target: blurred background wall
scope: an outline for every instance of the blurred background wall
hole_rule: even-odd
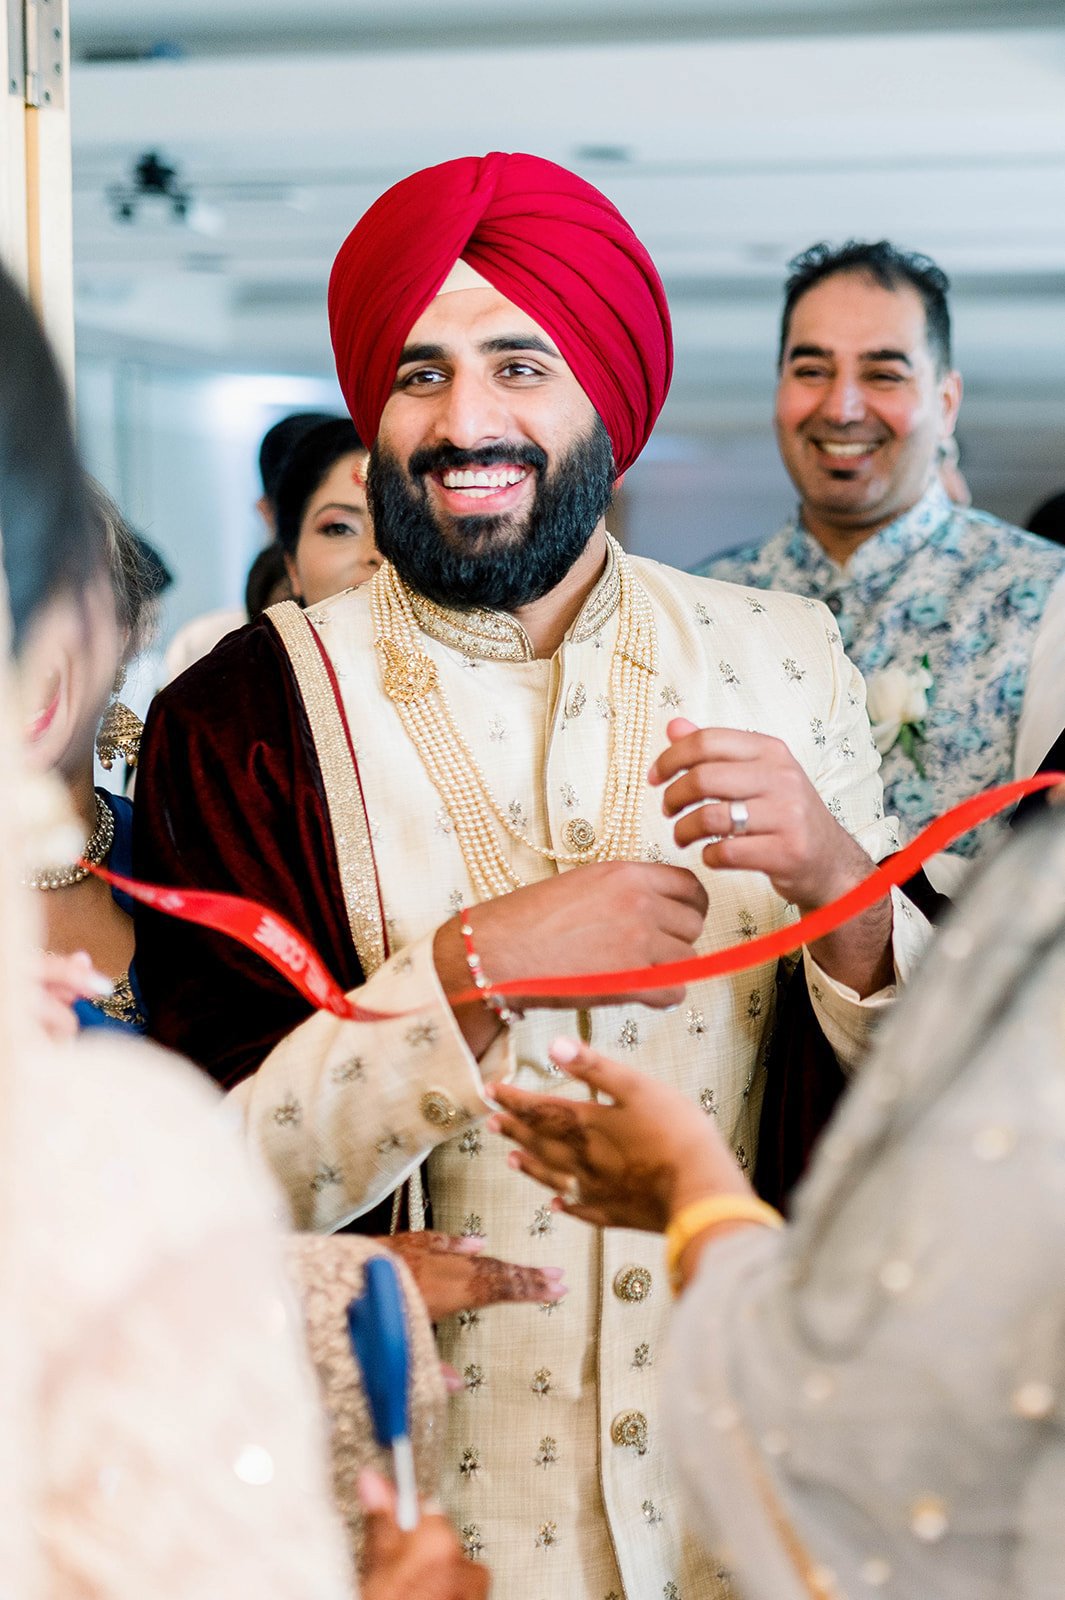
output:
[[[532,150],[575,168],[615,199],[654,254],[671,296],[677,341],[676,383],[651,446],[625,483],[624,532],[630,548],[681,565],[774,530],[793,505],[770,429],[780,289],[788,257],[819,238],[882,237],[932,254],[952,276],[958,362],[967,386],[958,436],[976,504],[1022,523],[1038,500],[1065,486],[1065,13],[1061,4],[965,0],[545,0],[524,9],[498,0],[331,0],[71,0],[76,317],[79,426],[89,464],[176,570],[166,631],[201,610],[238,601],[246,568],[261,541],[254,453],[263,430],[288,409],[339,407],[325,318],[325,286],[333,253],[358,216],[388,184],[417,166],[494,148]]]

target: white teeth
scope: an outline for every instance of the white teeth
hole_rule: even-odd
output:
[[[818,447],[825,453],[835,457],[848,458],[856,458],[872,452],[879,446],[875,443],[866,441],[861,442],[843,443],[820,441]]]
[[[447,471],[442,474],[442,481],[445,488],[452,489],[465,489],[496,490],[520,483],[527,475],[527,470],[522,468],[509,468],[492,471],[484,469]]]

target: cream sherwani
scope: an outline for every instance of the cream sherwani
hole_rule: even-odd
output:
[[[655,1386],[670,1298],[659,1239],[625,1231],[598,1232],[550,1212],[547,1193],[506,1167],[506,1146],[483,1131],[482,1075],[506,1075],[526,1089],[581,1094],[548,1063],[549,1041],[579,1028],[573,1012],[533,1011],[476,1066],[443,1000],[431,961],[432,932],[473,897],[450,817],[380,685],[367,588],[346,593],[307,614],[332,662],[356,752],[391,952],[360,992],[367,1005],[404,1016],[363,1026],[319,1014],[290,1034],[233,1096],[288,1191],[299,1224],[329,1230],[384,1196],[427,1155],[435,1225],[452,1232],[481,1235],[492,1255],[565,1267],[570,1291],[559,1307],[511,1307],[454,1318],[439,1334],[444,1356],[465,1376],[465,1391],[451,1406],[444,1474],[446,1500],[470,1554],[489,1564],[505,1600],[711,1600],[728,1592],[723,1576],[683,1536]],[[893,848],[859,676],[845,657],[831,614],[814,602],[699,579],[638,559],[631,567],[651,598],[659,639],[651,753],[665,747],[665,724],[678,713],[697,723],[757,730],[786,740],[834,814],[877,860]],[[436,663],[443,691],[497,801],[528,836],[566,854],[565,825],[578,817],[598,828],[612,721],[627,710],[610,702],[610,664],[618,629],[618,578],[614,556],[556,655],[536,660],[521,628],[506,615],[444,613],[416,602],[424,649]],[[592,1013],[592,1043],[678,1086],[717,1120],[744,1165],[754,1158],[763,1064],[774,1012],[773,965],[695,988],[672,1014],[624,1004]],[[683,863],[704,877],[711,905],[699,949],[709,950],[773,930],[794,915],[759,873],[705,873],[695,851],[677,851],[656,790],[647,789],[642,846],[644,860]],[[845,1065],[855,1063],[891,990],[862,1002],[811,965],[811,990],[821,1023]],[[896,972],[904,977],[927,935],[922,918],[899,896],[894,937]],[[358,849],[332,735],[333,825],[341,860]],[[511,861],[527,882],[564,870],[509,839]],[[369,897],[354,868],[345,883],[354,927],[367,921]]]

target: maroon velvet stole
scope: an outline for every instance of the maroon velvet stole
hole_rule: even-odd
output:
[[[147,719],[139,763],[134,828],[134,875],[148,882],[229,892],[258,900],[288,919],[313,946],[345,990],[364,981],[338,885],[339,872],[313,737],[283,646],[269,623],[260,618],[224,641],[157,696]],[[139,906],[136,912],[137,965],[152,1037],[200,1065],[222,1088],[230,1088],[252,1073],[280,1040],[312,1013],[309,1003],[258,956],[228,938]],[[359,1232],[386,1234],[391,1220],[391,1199],[353,1224]]]

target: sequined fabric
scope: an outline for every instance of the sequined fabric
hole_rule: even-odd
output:
[[[680,1472],[688,1513],[716,1549],[727,1550],[745,1600],[878,1595],[888,1600],[1033,1600],[1062,1591],[1061,1505],[1065,1502],[1065,1300],[1065,1208],[1061,1180],[1064,1139],[1065,825],[1057,818],[1023,833],[979,879],[942,932],[818,1147],[786,1233],[750,1229],[712,1243],[676,1310],[666,1361],[664,1432]]]

